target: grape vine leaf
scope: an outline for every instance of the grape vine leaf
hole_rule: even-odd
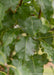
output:
[[[29,60],[29,56],[34,55],[35,48],[35,44],[32,39],[33,38],[28,38],[24,39],[26,38],[21,38],[20,41],[18,41],[15,45],[15,49],[17,53],[18,51],[18,55],[20,59]]]
[[[43,70],[44,72],[43,68],[44,64],[46,64],[48,62],[47,55],[48,54],[38,55],[39,54],[32,56],[30,60],[31,61],[29,61],[26,63],[25,63],[27,67],[31,72],[33,74],[39,75],[43,75]],[[43,63],[43,61],[44,61],[44,62]]]

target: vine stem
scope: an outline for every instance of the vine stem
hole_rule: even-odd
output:
[[[20,0],[19,6],[21,6],[21,5],[23,1],[24,0]]]
[[[15,10],[15,14],[17,12],[17,8],[22,5],[23,0],[20,0],[20,2],[17,6]]]
[[[40,7],[38,18],[40,19],[41,17],[41,9]]]

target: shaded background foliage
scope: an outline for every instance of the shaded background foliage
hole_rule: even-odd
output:
[[[53,18],[54,14],[54,5],[53,7],[54,0],[0,0],[0,69],[1,67],[0,71],[1,75],[26,75],[24,74],[29,75],[34,75],[32,74],[39,75],[43,75],[44,69],[44,64],[48,63],[50,61],[54,63],[54,55],[53,57],[54,53],[54,16]],[[39,50],[41,50],[41,53],[39,53]]]

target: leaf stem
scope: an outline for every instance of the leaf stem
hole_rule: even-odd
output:
[[[38,18],[40,19],[41,17],[41,9],[40,7]]]

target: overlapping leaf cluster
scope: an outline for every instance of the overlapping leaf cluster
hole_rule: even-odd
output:
[[[44,69],[44,64],[48,63],[50,60],[51,59],[53,63],[54,61],[54,56],[53,58],[54,52],[54,27],[53,29],[54,25],[54,20],[53,15],[54,15],[53,11],[54,13],[53,3],[54,1],[52,0],[0,0],[0,65],[2,69],[0,69],[0,74],[3,75],[43,75]],[[41,49],[41,54],[40,52]]]

